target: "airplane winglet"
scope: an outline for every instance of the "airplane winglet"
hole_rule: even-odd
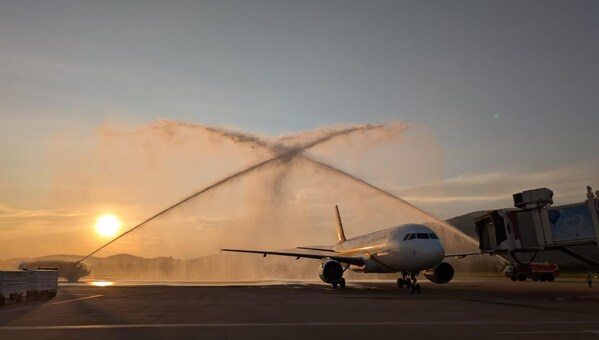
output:
[[[342,221],[340,215],[339,209],[337,205],[335,207],[336,211],[337,223],[337,234],[339,242],[339,243],[342,242],[346,241],[346,239],[343,228]]]

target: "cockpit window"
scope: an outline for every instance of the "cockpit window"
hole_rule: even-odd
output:
[[[433,239],[438,239],[437,235],[433,233],[429,233],[430,238]]]
[[[425,233],[417,233],[417,238],[420,239],[427,239],[431,238],[429,236],[429,234]]]
[[[416,238],[416,234],[412,233],[411,235],[410,233],[409,240],[411,240]]]
[[[406,234],[404,238],[403,237],[403,241],[409,240],[408,239],[410,235],[411,234]]]

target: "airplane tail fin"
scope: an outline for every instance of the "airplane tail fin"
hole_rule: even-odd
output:
[[[342,242],[346,240],[346,239],[343,228],[342,221],[340,215],[338,206],[336,204],[335,209],[336,209],[337,225],[337,234],[339,242]]]

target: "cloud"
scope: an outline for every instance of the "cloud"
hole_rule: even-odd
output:
[[[233,223],[237,221],[238,223],[242,219],[235,217],[213,217],[197,216],[193,216],[185,220],[185,221],[199,228],[204,229],[213,229],[222,228]]]
[[[553,189],[555,204],[562,204],[585,200],[586,194],[586,185],[599,184],[596,173],[597,165],[592,163],[586,163],[536,171],[499,171],[484,173],[467,173],[456,177],[411,187],[395,188],[393,191],[403,198],[417,205],[423,205],[436,212],[443,211],[442,215],[451,216],[483,208],[488,209],[511,207],[513,194],[521,191],[543,187]]]
[[[84,216],[85,213],[78,211],[62,210],[50,209],[52,210],[44,209],[22,209],[14,208],[0,202],[0,224],[6,223],[16,219],[33,219],[60,218],[77,217]]]

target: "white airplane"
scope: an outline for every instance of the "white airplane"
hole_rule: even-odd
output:
[[[448,263],[442,261],[446,257],[462,257],[481,253],[446,254],[441,242],[435,233],[428,227],[418,224],[406,224],[352,238],[346,240],[338,207],[336,205],[338,243],[333,246],[297,247],[297,249],[309,250],[314,252],[307,253],[256,250],[236,249],[221,249],[221,251],[263,254],[263,256],[272,255],[289,256],[299,258],[320,259],[322,263],[319,274],[322,281],[332,284],[333,288],[339,287],[344,288],[346,283],[343,274],[348,268],[353,271],[367,273],[401,273],[402,277],[397,279],[398,288],[408,287],[411,293],[420,293],[421,288],[417,281],[417,277],[422,270],[427,279],[435,283],[442,284],[450,282],[454,275],[454,268]]]

